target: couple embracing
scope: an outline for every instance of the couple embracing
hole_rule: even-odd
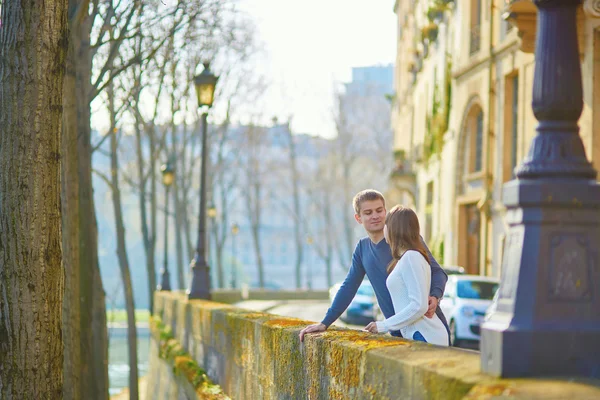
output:
[[[443,346],[449,346],[449,331],[445,317],[438,304],[443,295],[447,279],[447,275],[439,265],[421,238],[418,218],[413,210],[396,205],[386,214],[384,195],[375,190],[370,189],[359,192],[353,199],[356,221],[364,227],[368,235],[359,241],[352,256],[352,264],[346,277],[321,323],[310,325],[299,333],[302,342],[305,334],[325,331],[345,310],[349,306],[366,274],[375,292],[378,303],[386,319],[368,324],[364,330],[374,333],[383,333],[390,332],[391,335]]]

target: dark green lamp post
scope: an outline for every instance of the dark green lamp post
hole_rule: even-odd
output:
[[[202,149],[200,179],[200,196],[198,230],[198,238],[195,256],[191,263],[192,278],[188,292],[188,298],[193,299],[210,299],[210,272],[207,260],[206,246],[207,242],[206,231],[206,199],[207,191],[206,180],[208,152],[207,141],[207,123],[208,111],[212,106],[214,98],[215,89],[218,79],[209,69],[209,63],[204,63],[204,69],[201,74],[194,77],[194,82],[198,99],[198,107],[202,109]]]
[[[164,263],[161,272],[161,281],[157,288],[160,291],[171,291],[170,276],[168,269],[168,227],[169,191],[170,187],[174,181],[175,176],[174,173],[174,169],[171,163],[167,162],[161,166],[161,170],[163,179],[163,183],[165,187],[164,230]]]

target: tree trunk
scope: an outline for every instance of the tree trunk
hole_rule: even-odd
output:
[[[176,171],[176,178],[173,183],[173,191],[175,218],[175,239],[176,261],[177,265],[176,268],[178,280],[178,288],[183,291],[186,287],[184,271],[183,250],[183,241],[182,237],[183,221],[180,204],[181,204],[180,198],[179,183],[182,180],[177,171],[184,172],[179,161],[177,145],[177,127],[173,118],[171,124],[172,144],[171,157],[173,157],[172,161],[174,162]],[[172,103],[172,116],[174,116],[177,110],[173,105],[175,101],[174,93],[171,97]]]
[[[66,73],[64,82],[61,178],[62,235],[63,261],[65,272],[65,290],[63,304],[64,379],[64,399],[69,400],[82,399],[80,375],[81,369],[80,327],[79,250],[79,186],[77,141],[78,123],[77,115],[76,64],[76,41],[71,39],[68,51]],[[72,34],[77,28],[73,22],[69,21]],[[70,2],[69,8],[76,7],[77,0]]]
[[[333,242],[332,233],[330,229],[332,225],[331,206],[331,199],[329,190],[325,187],[325,203],[323,209],[325,239],[325,254],[324,261],[325,259],[326,269],[327,287],[331,287],[333,285],[332,268],[332,264]]]
[[[79,245],[80,259],[79,263],[80,275],[80,333],[81,375],[82,399],[108,399],[108,336],[106,322],[105,301],[98,260],[98,244],[97,223],[93,196],[92,177],[92,152],[90,118],[92,60],[89,45],[90,41],[91,23],[89,16],[85,13],[76,37],[74,33],[71,38],[78,41],[74,48],[78,49],[76,67],[78,119],[78,161],[79,183],[79,226],[80,236]]]
[[[0,399],[62,399],[63,386],[62,306],[64,287],[64,277],[61,246],[60,161],[63,82],[67,49],[67,0],[51,1],[43,7],[33,2],[4,2],[1,12],[2,27],[0,31],[0,124],[2,131],[0,141]]]
[[[303,261],[304,242],[302,236],[302,232],[301,225],[303,221],[301,207],[299,185],[299,175],[297,165],[297,158],[295,142],[288,122],[286,129],[286,133],[288,137],[288,141],[290,160],[290,166],[292,177],[293,210],[294,230],[294,234],[296,249],[295,275],[296,281],[296,288],[299,289],[302,287],[302,279],[301,268]],[[312,277],[307,277],[308,280],[312,280]]]
[[[142,133],[140,126],[142,122],[139,120],[138,113],[135,113],[135,122],[136,150],[139,186],[139,198],[140,222],[146,261],[146,270],[148,278],[148,283],[149,309],[151,314],[153,311],[153,294],[157,286],[157,282],[155,266],[155,257],[153,245],[153,239],[156,232],[150,232],[148,225],[146,186],[147,181],[145,174],[144,166],[146,162],[144,156],[142,138]],[[137,89],[133,99],[137,108],[139,109],[139,101],[141,88],[141,84],[138,73],[136,73],[136,85]]]
[[[135,321],[135,309],[130,269],[127,253],[125,231],[123,216],[118,172],[119,168],[117,149],[117,133],[114,131],[110,133],[111,159],[111,182],[112,196],[115,218],[115,226],[117,237],[117,252],[122,278],[126,308],[128,327],[128,344],[129,374],[129,386],[130,400],[138,400],[139,396],[138,392],[137,345],[137,333]],[[114,98],[112,84],[110,84],[108,89],[109,105],[111,117],[111,126],[115,127]]]
[[[261,289],[265,287],[264,276],[264,269],[260,241],[260,213],[261,209],[260,202],[260,192],[261,186],[256,177],[252,190],[253,192],[254,201],[252,205],[254,209],[251,216],[251,229],[258,270],[258,284]]]

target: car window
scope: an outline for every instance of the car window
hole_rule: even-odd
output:
[[[357,293],[357,294],[367,296],[373,296],[374,294],[372,287],[373,286],[367,285],[361,285],[358,290]]]
[[[492,300],[496,291],[497,291],[499,284],[494,282],[461,280],[457,282],[457,296],[461,298],[472,299],[477,299]]]

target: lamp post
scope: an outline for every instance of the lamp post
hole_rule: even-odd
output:
[[[600,330],[600,298],[598,291],[600,272],[597,245],[600,241],[600,186],[596,181],[596,172],[587,159],[578,126],[583,107],[582,79],[578,45],[576,15],[580,0],[534,0],[538,10],[535,74],[533,84],[533,112],[539,123],[528,155],[516,171],[517,179],[504,184],[503,199],[507,209],[506,219],[509,224],[502,267],[502,278],[495,310],[482,326],[481,345],[481,367],[484,372],[502,377],[559,376],[599,378]]]
[[[211,201],[207,208],[207,216],[210,222],[210,232],[214,232],[215,222],[217,215],[217,210],[215,206]],[[213,253],[212,253],[215,248],[214,240],[211,241],[211,237],[207,237],[208,244],[207,245],[207,254],[206,259],[214,261],[215,259]],[[222,268],[217,264],[217,287],[222,289],[223,285],[223,275]]]
[[[204,69],[201,74],[194,77],[194,82],[198,99],[198,106],[203,109],[202,116],[202,152],[200,178],[200,196],[198,230],[198,238],[195,256],[191,263],[192,277],[188,291],[188,298],[193,299],[210,299],[210,274],[206,254],[206,195],[207,189],[206,184],[207,160],[209,156],[207,144],[207,123],[208,111],[213,104],[215,88],[218,78],[209,70],[209,63],[204,63]]]
[[[169,190],[174,180],[174,169],[171,163],[169,162],[161,166],[161,170],[163,179],[163,183],[165,187],[164,230],[164,263],[161,272],[161,278],[160,283],[157,287],[158,291],[171,291],[170,281],[170,277],[168,269],[168,229],[169,195]]]
[[[239,232],[239,227],[237,223],[234,223],[231,228],[232,238],[232,257],[230,283],[232,289],[235,289],[237,285],[236,278],[236,261],[237,263],[236,256],[236,244],[235,246],[236,237]]]

